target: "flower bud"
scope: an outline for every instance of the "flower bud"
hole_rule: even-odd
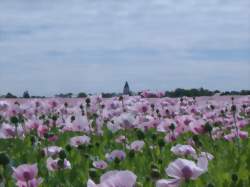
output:
[[[9,164],[10,161],[8,155],[7,154],[2,152],[1,154],[0,152],[0,165],[1,165],[5,166]]]
[[[70,152],[72,148],[71,147],[68,143],[65,148],[68,152]]]
[[[206,123],[204,127],[205,131],[210,133],[211,132],[213,128],[212,127],[209,123]]]
[[[18,123],[18,118],[16,116],[12,116],[10,119],[11,123],[16,124]]]
[[[175,128],[175,126],[172,122],[171,125],[170,124],[169,129],[173,131]]]
[[[135,154],[135,151],[134,150],[130,150],[128,154],[129,159],[130,158],[134,158]]]
[[[144,132],[140,130],[138,130],[137,129],[136,134],[139,140],[143,140],[145,137]]]
[[[157,138],[157,135],[158,134],[154,133],[151,135],[151,138],[154,142]]]
[[[89,171],[89,175],[90,177],[95,179],[96,178],[98,177],[97,170],[94,168],[90,168]]]
[[[210,183],[205,187],[214,187],[216,186],[212,183]]]
[[[158,144],[160,148],[163,148],[165,146],[165,142],[164,139],[162,139],[162,138],[158,140]]]
[[[59,158],[63,160],[67,157],[66,152],[63,150],[62,149],[59,153]]]
[[[232,173],[231,178],[233,182],[237,182],[238,178],[237,174],[233,174]]]
[[[60,168],[64,168],[64,160],[63,159],[59,159],[57,162],[57,164]]]
[[[231,108],[231,112],[236,112],[236,105],[232,105]]]
[[[160,174],[159,170],[157,169],[152,169],[151,172],[151,177],[154,179],[159,179],[161,175]]]

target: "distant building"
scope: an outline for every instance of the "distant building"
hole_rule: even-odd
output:
[[[123,91],[123,94],[126,95],[130,95],[131,94],[128,82],[126,81]]]

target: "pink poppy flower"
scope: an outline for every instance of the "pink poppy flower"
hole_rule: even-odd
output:
[[[38,187],[42,182],[42,178],[37,178],[38,172],[37,164],[29,165],[31,164],[24,164],[17,167],[18,168],[13,168],[13,176],[17,181],[16,185],[19,187]]]
[[[43,149],[43,150],[46,156],[55,156],[55,155],[59,154],[59,152],[63,149],[61,147],[55,146],[50,146]]]
[[[115,150],[110,153],[105,155],[105,156],[108,161],[112,161],[116,159],[120,160],[124,160],[126,157],[126,155],[124,151],[120,150]]]
[[[99,169],[106,169],[108,165],[105,161],[101,160],[99,161],[94,161],[92,165],[96,168]]]
[[[70,145],[74,147],[78,147],[80,145],[88,145],[90,142],[90,137],[89,137],[85,135],[83,136],[77,136],[70,139]]]
[[[119,171],[113,170],[115,171],[110,171],[101,176],[100,183],[101,184],[95,184],[90,178],[87,183],[87,187],[117,187],[115,186],[124,187],[134,187],[135,185],[137,176],[132,172],[127,170],[125,171]]]
[[[47,169],[50,171],[56,171],[62,169],[71,169],[71,165],[69,161],[65,159],[64,160],[63,164],[61,165],[59,165],[59,159],[55,159],[55,160],[50,157],[47,159]]]
[[[197,164],[194,162],[189,160],[183,159],[178,158],[173,162],[169,164],[169,165],[165,170],[168,176],[175,178],[173,179],[167,179],[169,180],[162,179],[158,181],[157,180],[156,186],[159,187],[164,187],[162,186],[171,187],[176,187],[180,185],[182,181],[190,180],[194,180],[207,171],[207,164],[208,162],[206,158],[204,157],[200,157],[198,160]]]
[[[127,145],[127,148],[131,150],[137,151],[141,151],[145,143],[144,142],[144,141],[137,140],[133,142],[129,145]]]
[[[127,138],[123,135],[120,136],[115,139],[116,144],[117,143],[121,143],[122,144],[126,142],[127,140]]]
[[[195,149],[191,146],[189,145],[185,145],[177,144],[177,145],[171,148],[171,153],[172,151],[175,155],[182,156],[191,155],[195,155],[196,153]]]
[[[27,182],[21,181],[17,181],[16,185],[19,187],[38,187],[42,182],[43,181],[42,178],[35,179],[35,178]]]
[[[33,179],[37,176],[38,172],[37,164],[29,165],[31,164],[24,164],[22,165],[21,165],[16,168],[13,167],[13,172],[14,170],[13,176],[16,180],[20,181],[24,181],[25,182]]]

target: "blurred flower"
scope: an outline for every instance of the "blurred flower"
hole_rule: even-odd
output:
[[[177,145],[171,148],[171,153],[172,151],[175,155],[182,156],[191,155],[195,155],[196,153],[195,149],[191,146],[189,145],[185,145],[177,144]]]
[[[37,187],[42,181],[42,179],[40,178],[37,179],[38,171],[37,164],[29,165],[31,164],[24,164],[22,165],[21,165],[16,168],[13,167],[13,176],[17,181],[17,186],[22,187]]]
[[[120,150],[115,150],[110,153],[107,153],[105,156],[108,161],[114,161],[116,159],[120,160],[124,160],[126,157],[126,155],[124,151]]]
[[[90,142],[90,137],[89,137],[85,135],[83,136],[77,136],[70,139],[70,145],[74,147],[78,147],[80,145],[88,145]]]
[[[49,171],[56,171],[62,169],[71,169],[71,165],[69,161],[65,159],[63,160],[59,159],[55,159],[55,160],[50,157],[47,160],[47,167]]]
[[[179,186],[182,181],[193,180],[197,179],[198,177],[207,171],[207,160],[205,157],[201,157],[200,159],[199,157],[197,164],[195,162],[188,160],[179,158],[169,164],[165,171],[166,171],[167,175],[174,178],[175,179],[167,179],[169,180],[162,179],[158,181],[157,181],[156,185],[157,187],[161,187],[166,186],[175,187]]]
[[[105,174],[101,176],[100,180],[100,184],[95,184],[90,178],[87,183],[87,187],[134,187],[136,182],[136,178],[137,178],[135,174],[130,171],[126,170],[127,171],[119,171],[113,170],[115,171],[110,171],[105,173]]]
[[[92,165],[96,168],[99,169],[106,169],[108,165],[105,161],[101,160],[99,161],[94,161]]]

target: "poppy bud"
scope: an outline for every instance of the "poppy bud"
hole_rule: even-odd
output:
[[[86,98],[85,101],[87,104],[88,105],[89,105],[91,101],[90,98]]]
[[[165,146],[165,142],[164,139],[162,139],[162,138],[158,140],[158,144],[160,148],[163,148]]]
[[[120,159],[116,157],[114,160],[115,164],[119,164],[120,163]]]
[[[160,173],[158,169],[152,169],[151,172],[151,176],[153,179],[157,179],[160,178],[161,174],[160,176]]]
[[[99,147],[100,145],[99,141],[98,143],[97,141],[95,144],[96,147]]]
[[[53,121],[56,121],[58,117],[57,115],[53,115],[52,118]]]
[[[231,178],[233,182],[237,182],[238,178],[237,174],[232,174]]]
[[[30,139],[32,145],[34,145],[36,141],[36,140],[35,136],[31,136]]]
[[[61,168],[64,168],[64,160],[60,159],[57,161],[57,165]]]
[[[72,148],[71,147],[68,143],[65,148],[68,152],[70,152]]]
[[[151,137],[153,141],[157,139],[157,137],[156,133],[153,133],[151,136]]]
[[[215,187],[215,185],[211,183],[210,183],[206,186],[209,187]]]
[[[66,152],[63,150],[62,149],[59,153],[59,158],[63,160],[67,157]]]
[[[137,129],[136,134],[139,140],[141,140],[145,138],[144,132],[140,131],[142,130],[138,130]]]
[[[149,176],[146,176],[145,179],[145,181],[149,182],[151,180]]]
[[[98,177],[97,170],[94,168],[90,168],[89,171],[89,175],[90,177],[95,179],[96,178]]]
[[[87,160],[90,156],[88,153],[85,153],[84,156]]]
[[[209,123],[206,123],[204,127],[205,131],[207,132],[211,132],[213,128],[212,127]]]
[[[44,133],[44,138],[48,139],[49,138],[49,134],[48,133]]]
[[[231,112],[236,112],[236,105],[232,105],[231,108]]]
[[[159,158],[158,161],[159,164],[161,165],[163,162],[163,160]]]
[[[40,158],[44,158],[46,155],[44,150],[40,150],[39,152],[39,156]]]
[[[130,150],[128,154],[129,159],[130,158],[134,158],[135,154],[135,151],[134,150]]]
[[[0,152],[0,165],[1,165],[5,166],[9,164],[10,161],[8,155],[7,154],[2,152],[1,154]]]
[[[68,107],[68,103],[66,101],[64,104],[65,107]]]
[[[10,119],[11,123],[16,124],[18,123],[18,118],[16,116],[12,116]]]
[[[150,169],[158,169],[158,165],[155,163],[151,163],[150,167],[152,168]]]
[[[72,123],[75,119],[75,116],[71,116],[71,121]]]
[[[175,128],[175,126],[172,122],[171,125],[170,124],[169,129],[173,131]]]

